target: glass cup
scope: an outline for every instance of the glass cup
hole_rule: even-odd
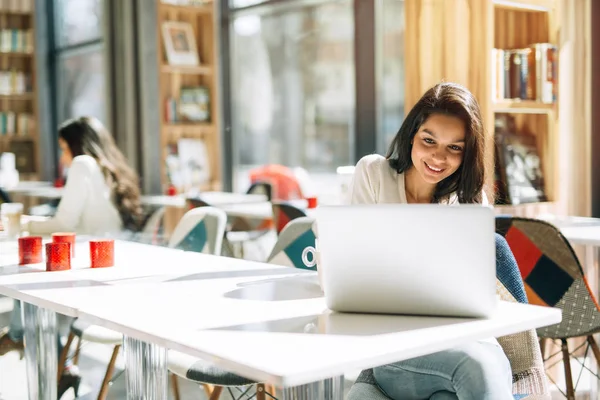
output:
[[[21,232],[21,218],[23,214],[23,203],[4,203],[0,205],[0,214],[5,233],[10,238],[15,238],[19,236]]]

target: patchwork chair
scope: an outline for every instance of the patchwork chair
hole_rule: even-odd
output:
[[[575,399],[575,391],[570,364],[570,352],[567,340],[571,338],[585,338],[586,354],[590,347],[600,368],[600,351],[593,335],[600,332],[600,317],[599,306],[587,281],[580,263],[570,244],[557,228],[550,223],[534,219],[498,216],[496,220],[496,231],[505,237],[516,259],[523,281],[529,303],[544,306],[556,307],[562,309],[562,321],[558,324],[537,329],[543,347],[548,340],[560,340],[564,367],[567,399]]]
[[[215,255],[220,255],[227,217],[224,211],[216,208],[208,207],[201,207],[186,212],[174,231],[169,242],[169,247]],[[115,346],[103,380],[98,397],[99,400],[105,399],[111,382],[116,362],[123,340],[122,334],[112,330],[86,323],[77,319],[72,323],[68,339],[60,357],[58,376],[60,377],[68,356],[69,350],[74,340],[78,339],[77,345],[72,362],[77,365],[82,341]],[[173,383],[177,380],[173,378]]]
[[[244,396],[251,398],[255,395],[257,400],[274,399],[275,389],[271,386],[256,382],[218,368],[209,362],[177,352],[170,351],[168,361],[170,370],[173,374],[198,383],[204,386],[210,400],[218,400],[223,390],[228,390],[232,398],[244,398]],[[267,263],[296,268],[315,270],[317,265],[314,260],[315,233],[313,229],[314,219],[305,217],[296,219],[286,226],[280,235],[272,251],[267,260]],[[179,400],[179,391],[176,378],[172,376],[172,385],[175,399]],[[256,384],[256,394],[251,393],[251,388]]]
[[[260,182],[260,181],[251,184],[246,193],[249,194],[261,194],[266,196],[268,201],[272,201],[272,192],[273,192],[271,184],[266,182]]]
[[[158,207],[155,211],[151,213],[146,222],[140,234],[136,235],[136,241],[143,243],[155,245],[163,245],[163,231],[164,215],[167,207]]]
[[[289,222],[297,218],[306,217],[306,213],[300,209],[286,202],[276,201],[272,202],[273,214],[273,221],[275,229],[278,234],[282,231]]]
[[[541,354],[535,329],[517,334],[497,338],[510,362],[513,374],[513,395],[515,400],[526,399],[550,399],[549,391]],[[497,293],[502,300],[523,303],[527,303],[527,298],[517,265],[504,238],[496,234],[496,245]],[[361,372],[355,383],[351,388],[348,394],[347,400],[390,400],[387,396],[380,390],[373,376],[372,368]]]

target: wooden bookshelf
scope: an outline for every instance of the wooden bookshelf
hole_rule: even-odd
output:
[[[16,156],[20,180],[39,179],[40,169],[39,128],[37,94],[35,35],[34,0],[24,0],[19,2],[12,2],[0,1],[0,152],[13,152]]]
[[[199,139],[203,141],[206,146],[210,171],[209,183],[202,185],[201,189],[208,190],[221,190],[221,147],[219,131],[219,104],[216,38],[218,25],[216,21],[217,9],[218,4],[211,1],[199,6],[191,5],[178,5],[163,3],[162,0],[157,0],[158,23],[157,30],[159,47],[158,56],[159,76],[159,92],[161,108],[161,144],[163,159],[161,163],[161,182],[164,189],[169,184],[165,162],[169,145],[175,145],[179,139],[186,138]],[[163,24],[170,21],[187,23],[191,25],[196,42],[199,64],[194,66],[173,65],[169,63],[162,30]],[[208,121],[197,122],[185,120],[177,115],[178,106],[168,105],[169,100],[178,103],[182,88],[202,86],[208,88],[210,117]],[[173,120],[173,109],[175,109],[175,120]]]
[[[572,7],[567,0],[411,0],[405,2],[405,56],[407,60],[405,74],[405,112],[409,111],[427,89],[442,81],[456,82],[465,85],[477,98],[481,108],[486,130],[486,156],[488,160],[495,160],[495,117],[500,114],[509,114],[515,118],[516,133],[536,137],[536,151],[540,154],[546,201],[535,203],[497,206],[497,213],[511,213],[522,216],[533,216],[546,213],[565,214],[568,210],[568,203],[577,203],[576,194],[585,192],[585,188],[579,183],[586,183],[574,173],[579,167],[571,167],[575,162],[585,166],[586,161],[567,153],[563,146],[568,143],[575,148],[581,148],[582,139],[585,135],[574,128],[576,121],[575,115],[561,121],[564,115],[569,115],[561,107],[573,108],[567,101],[578,102],[581,95],[569,82],[558,79],[555,102],[543,102],[539,100],[503,99],[497,95],[499,86],[495,84],[494,76],[493,49],[523,49],[537,43],[549,43],[557,47],[557,54],[562,56],[563,41],[559,39],[562,24],[574,24],[575,17],[565,11],[565,7]],[[567,72],[574,77],[585,74],[585,62],[583,60]],[[494,187],[494,176],[490,165],[485,185],[490,189]],[[560,78],[565,73],[561,59]],[[565,104],[561,103],[562,92],[569,94],[564,96]],[[568,176],[563,171],[569,168]]]

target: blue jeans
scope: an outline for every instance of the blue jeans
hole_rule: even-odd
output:
[[[509,361],[500,346],[492,343],[482,342],[474,342],[456,348],[379,367],[373,369],[374,377],[381,390],[389,397],[396,400],[512,400],[512,373]]]
[[[14,300],[13,309],[11,313],[9,325],[9,329],[7,334],[9,338],[13,341],[18,342],[23,341],[24,334],[24,330],[22,318],[21,305],[21,301],[17,300]],[[58,356],[60,360],[60,355],[64,347],[60,339],[60,335],[57,334],[57,342]],[[69,367],[71,364],[71,360],[67,359],[65,363],[65,367]]]

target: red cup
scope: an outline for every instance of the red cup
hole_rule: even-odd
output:
[[[102,240],[90,240],[90,246],[91,268],[101,268],[110,267],[114,266],[114,240],[110,239],[106,239]]]
[[[308,205],[307,203],[307,208],[312,209],[316,208],[317,206],[317,197],[311,197],[307,198]]]
[[[41,263],[43,259],[42,252],[42,237],[38,236],[27,236],[18,238],[19,256],[19,265],[34,264]]]
[[[53,243],[69,243],[70,245],[71,253],[71,257],[75,257],[75,243],[76,235],[75,233],[65,232],[60,232],[56,233],[52,233],[52,239]]]
[[[60,271],[67,270],[71,269],[71,247],[70,243],[66,242],[60,242],[56,243],[48,243],[45,245],[46,249],[46,271]]]

